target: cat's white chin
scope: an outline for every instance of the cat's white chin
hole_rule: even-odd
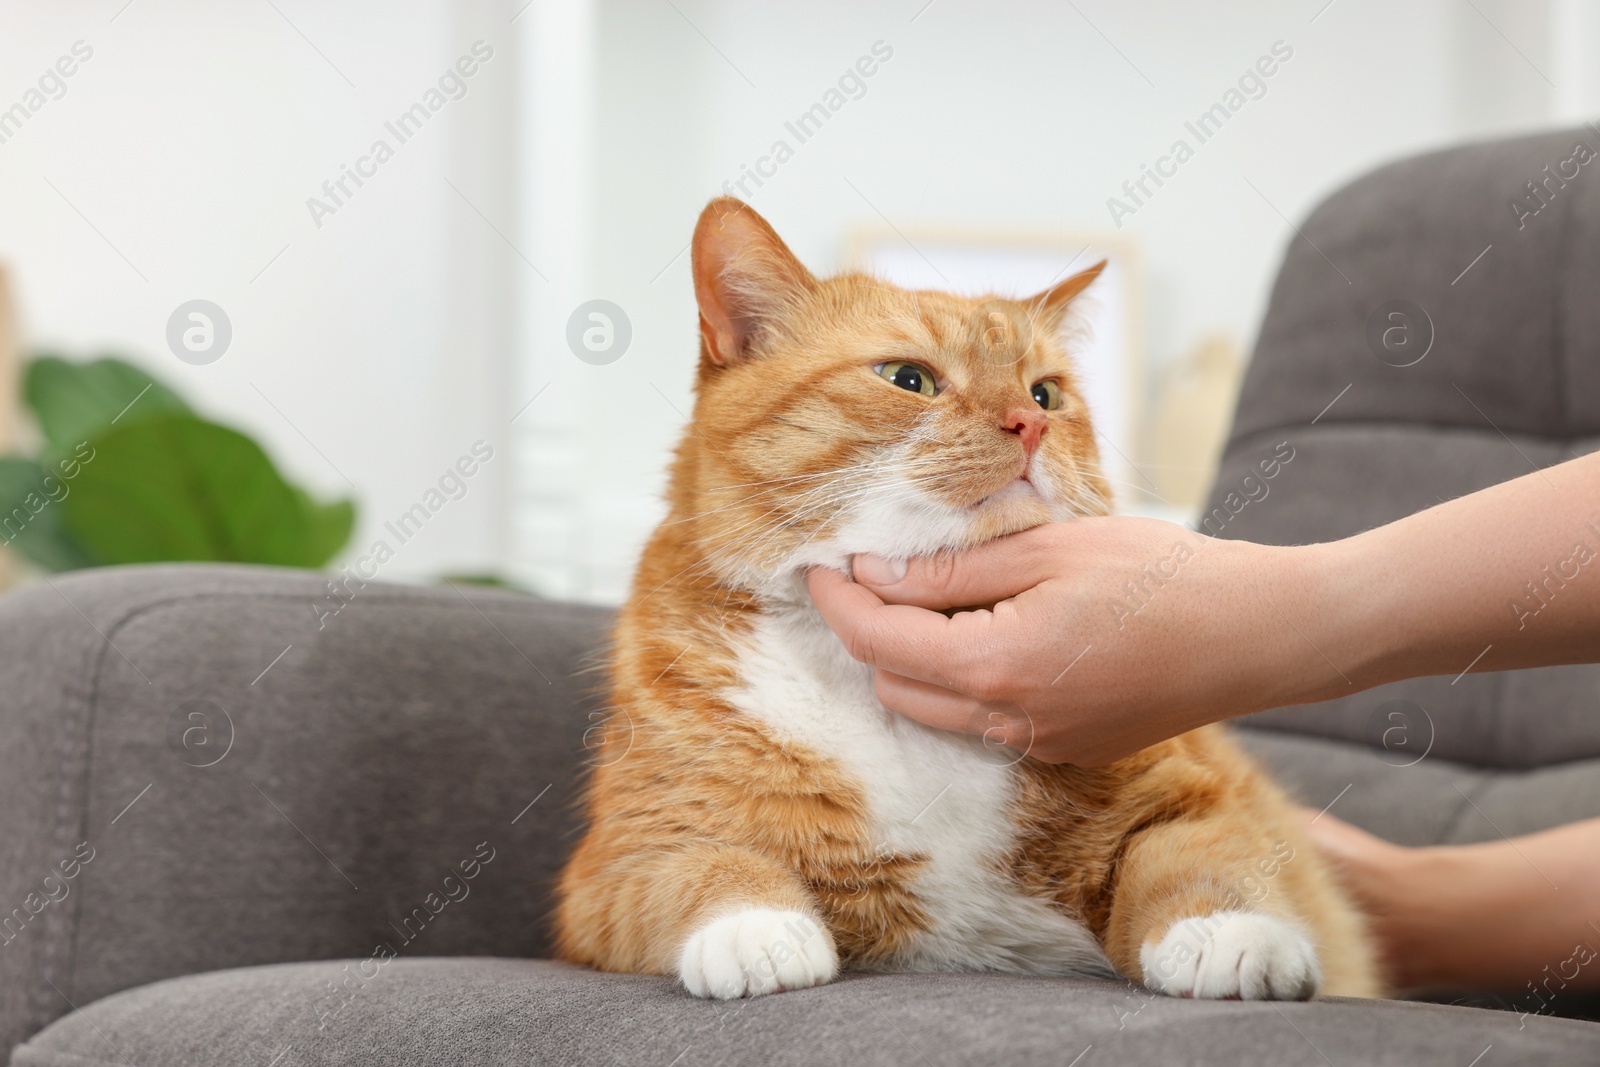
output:
[[[963,548],[1057,520],[1062,517],[1031,480],[1019,477],[984,499],[970,509],[971,516]]]
[[[1028,478],[1019,476],[994,493],[980,501],[976,507],[981,508],[993,506],[1003,506],[1020,500],[1033,500],[1042,502],[1043,498],[1033,483]]]
[[[846,512],[839,527],[830,538],[806,541],[771,570],[741,565],[734,559],[718,567],[719,578],[736,587],[748,589],[772,602],[806,603],[805,570],[812,566],[826,566],[848,572],[850,557],[865,552],[889,558],[905,559],[970,548],[994,539],[1073,516],[1072,508],[1051,502],[1035,481],[1019,476],[973,505],[956,505],[933,499],[910,482],[889,480],[879,492],[856,501]]]

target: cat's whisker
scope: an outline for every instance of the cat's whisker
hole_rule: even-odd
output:
[[[838,480],[854,472],[870,472],[893,471],[895,467],[887,466],[876,460],[869,461],[829,471],[787,476],[763,481],[708,488],[707,493],[717,493],[758,486],[772,486],[748,497],[741,497],[723,505],[692,515],[665,521],[663,525],[677,525],[719,513],[737,507],[754,503],[756,498],[772,495],[790,488],[794,482],[827,478]],[[802,497],[832,483],[825,483],[822,487],[812,486],[802,491]]]
[[[825,512],[832,516],[842,511],[844,505],[863,498],[871,498],[877,503],[898,503],[902,499],[913,500],[922,494],[913,482],[900,486],[893,486],[886,490],[880,485],[869,483],[856,486],[846,487],[791,514],[767,529],[758,529],[744,547],[747,555],[757,556],[780,535],[806,521],[814,515]],[[829,526],[826,519],[805,535],[799,547],[809,544]]]

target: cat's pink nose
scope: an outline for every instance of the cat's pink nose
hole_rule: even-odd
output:
[[[1001,421],[1001,428],[1005,431],[1019,436],[1029,459],[1036,452],[1043,434],[1048,428],[1048,419],[1043,410],[1019,406],[1008,411]]]

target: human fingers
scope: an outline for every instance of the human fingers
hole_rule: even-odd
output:
[[[881,669],[957,691],[974,692],[988,674],[982,650],[990,644],[986,631],[992,618],[989,612],[965,613],[954,618],[921,607],[887,604],[870,590],[831,568],[815,567],[807,574],[808,587],[816,608],[853,658]]]
[[[1055,575],[1061,563],[1060,527],[1055,524],[1037,527],[959,552],[945,552],[909,560],[897,560],[862,554],[852,558],[852,577],[888,603],[936,609],[989,605],[1016,596]]]
[[[1035,718],[1019,705],[1008,701],[984,701],[973,696],[880,669],[874,673],[874,687],[879,700],[890,710],[934,728],[981,737],[984,748],[991,751],[1010,749],[1046,763],[1067,762],[1073,758],[1072,752],[1057,739],[1041,737]]]
[[[970,695],[880,668],[874,671],[874,688],[879,699],[889,710],[939,730],[981,732],[988,728],[981,714],[981,701]]]

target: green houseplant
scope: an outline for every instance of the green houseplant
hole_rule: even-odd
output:
[[[350,499],[323,504],[284,478],[258,444],[241,432],[200,417],[175,391],[140,368],[112,356],[80,363],[43,353],[27,364],[22,395],[42,438],[38,456],[0,455],[0,541],[39,569],[50,572],[100,565],[182,560],[243,562],[304,567],[321,567],[343,547],[351,533],[356,512]]]

